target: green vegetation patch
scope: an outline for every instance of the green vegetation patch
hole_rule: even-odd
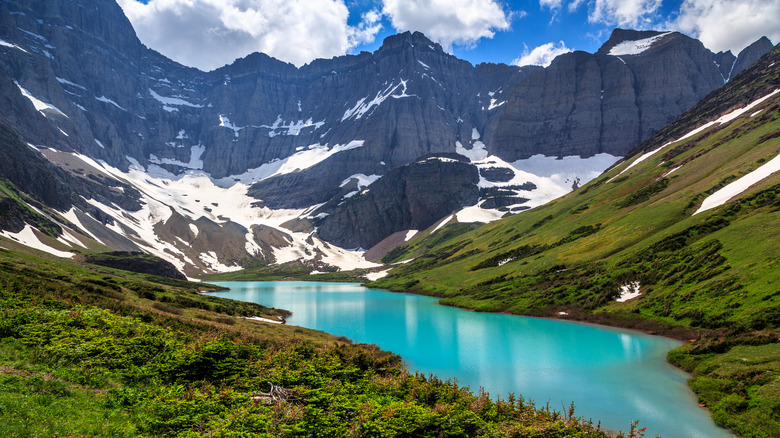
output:
[[[668,355],[669,361],[694,375],[690,382],[692,389],[696,392],[700,403],[711,408],[714,422],[736,432],[739,436],[761,438],[768,438],[780,436],[780,345],[776,336],[765,334],[759,335],[737,337],[732,339],[702,340],[671,351]]]
[[[284,313],[252,304],[199,295],[194,291],[215,289],[208,285],[80,265],[72,261],[52,262],[1,250],[0,259],[0,436],[258,436],[306,437],[310,436],[457,437],[607,437],[605,431],[574,416],[574,406],[564,413],[540,408],[519,396],[497,401],[482,393],[474,394],[454,382],[407,372],[396,355],[301,328],[243,320],[240,315]]]
[[[669,178],[663,178],[658,181],[652,183],[646,186],[634,191],[618,203],[618,206],[624,208],[642,203],[648,200],[653,196],[665,190],[669,185]]]

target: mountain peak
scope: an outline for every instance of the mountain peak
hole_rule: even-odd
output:
[[[636,54],[634,53],[622,53],[627,50],[618,50],[627,43],[634,42],[638,43],[643,42],[647,43],[642,45],[647,48],[663,36],[672,32],[655,31],[651,30],[647,31],[643,31],[615,28],[609,39],[598,49],[597,54],[611,54],[615,55],[626,54]],[[618,52],[612,53],[616,48]]]
[[[408,31],[394,35],[385,38],[379,51],[397,49],[405,45],[408,45],[412,47],[421,46],[439,52],[444,52],[440,44],[434,42],[422,33],[417,31],[413,32]]]
[[[749,66],[765,53],[769,51],[773,48],[773,44],[765,35],[740,51],[737,56],[737,60],[734,66],[735,71],[732,75],[732,77]]]

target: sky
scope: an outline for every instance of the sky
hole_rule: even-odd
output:
[[[780,41],[780,0],[118,0],[143,43],[182,64],[208,71],[230,63],[253,52],[262,52],[300,67],[314,60],[378,49],[385,37],[404,31],[420,31],[451,53],[474,64],[488,62],[521,65],[548,65],[555,56],[573,50],[596,51],[608,38],[614,27],[644,30],[675,30],[701,40],[707,48],[716,52],[730,50],[735,54],[762,36],[767,36],[775,44]]]

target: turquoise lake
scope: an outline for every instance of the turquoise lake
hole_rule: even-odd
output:
[[[707,411],[700,407],[686,383],[688,375],[664,361],[667,351],[681,344],[677,341],[631,331],[587,324],[517,316],[474,312],[438,305],[435,298],[370,289],[353,283],[286,282],[223,282],[218,284],[232,290],[209,294],[293,311],[288,324],[310,328],[349,338],[357,342],[372,343],[402,356],[409,370],[435,374],[444,379],[455,378],[459,384],[475,390],[482,387],[494,397],[505,398],[510,392],[535,401],[538,406],[550,405],[553,409],[562,410],[574,401],[577,415],[601,423],[603,428],[627,431],[631,420],[639,420],[639,427],[647,427],[646,437],[715,438],[733,436],[712,422]]]

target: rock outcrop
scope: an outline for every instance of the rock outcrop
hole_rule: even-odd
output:
[[[316,222],[319,236],[325,240],[346,248],[369,248],[395,232],[412,229],[426,229],[445,216],[466,206],[474,205],[479,198],[479,177],[477,169],[464,157],[456,154],[436,154],[422,157],[412,163],[394,169],[365,189],[352,192],[334,201],[334,205],[317,210],[324,217]]]
[[[117,251],[108,253],[92,254],[85,256],[86,261],[93,264],[140,273],[171,278],[181,280],[187,280],[186,276],[177,270],[174,265],[158,257],[153,256],[140,252],[134,252]]]

